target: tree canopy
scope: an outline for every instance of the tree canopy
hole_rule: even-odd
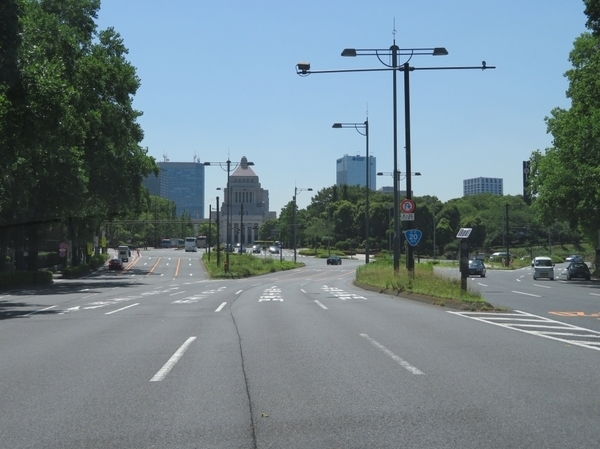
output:
[[[157,169],[155,161],[140,144],[144,135],[136,119],[142,114],[133,108],[132,101],[140,83],[135,69],[126,59],[127,50],[119,34],[113,29],[98,31],[95,22],[100,5],[100,0],[7,0],[0,3],[0,144],[3,148],[0,163],[0,239],[21,238],[23,226],[27,228],[31,260],[37,257],[35,243],[40,224],[68,221],[72,240],[77,241],[77,230],[91,228],[108,217],[126,214],[132,209],[140,210],[144,191],[141,180]]]
[[[598,231],[600,220],[600,85],[597,80],[600,74],[600,0],[585,0],[585,12],[588,17],[586,25],[590,31],[585,32],[576,39],[569,57],[572,67],[565,74],[570,84],[566,94],[571,101],[570,109],[554,108],[546,119],[547,128],[553,139],[552,145],[543,152],[535,151],[530,158],[532,172],[530,179],[531,192],[534,198],[533,206],[541,221],[546,226],[552,226],[557,220],[569,223],[572,228],[579,228],[590,237]]]

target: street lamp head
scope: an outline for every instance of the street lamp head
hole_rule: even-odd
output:
[[[342,128],[342,124],[340,123],[334,123],[332,126],[332,128]]]
[[[308,188],[307,191],[313,191],[313,189],[312,188]]]
[[[443,47],[437,47],[433,49],[433,51],[432,55],[435,56],[443,56],[448,55],[448,51]]]
[[[308,71],[310,71],[310,63],[306,62],[301,62],[297,64],[296,69],[297,67],[297,72],[303,74],[308,74]]]
[[[354,48],[347,48],[342,51],[341,56],[346,57],[356,57],[357,55],[356,49]]]
[[[203,165],[208,166],[212,165],[211,164],[210,162],[204,162]]]
[[[421,173],[420,172],[416,172],[415,171],[414,176],[421,176]]]

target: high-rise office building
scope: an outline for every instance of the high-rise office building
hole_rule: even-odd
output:
[[[499,195],[503,195],[503,178],[490,178],[480,177],[478,178],[467,179],[463,180],[463,196],[473,195],[483,193],[489,193]]]
[[[367,161],[365,156],[353,156],[345,155],[341,158],[337,159],[336,164],[336,185],[340,186],[344,184],[349,185],[357,185],[362,187],[367,185],[366,179],[367,175],[366,170],[366,165]],[[369,185],[370,189],[375,190],[376,186],[376,158],[373,156],[369,156]]]
[[[144,185],[149,189],[150,194],[166,198],[174,202],[176,206],[176,213],[179,217],[184,211],[191,216],[192,219],[204,219],[205,166],[199,162],[166,162],[158,162],[160,172],[158,177],[151,175],[144,181]]]

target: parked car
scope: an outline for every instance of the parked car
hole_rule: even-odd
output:
[[[486,276],[486,268],[484,264],[481,260],[477,259],[471,259],[473,260],[469,260],[468,270],[468,274],[469,276],[474,275],[478,275],[482,278]]]
[[[583,262],[583,258],[581,256],[577,255],[570,255],[566,257],[565,261],[568,262]]]
[[[551,258],[544,256],[535,257],[532,263],[534,268],[533,279],[536,280],[539,278],[543,278],[547,279],[554,280],[554,264]]]
[[[236,243],[235,246],[234,252],[237,253],[244,253],[246,252],[246,248],[239,243]]]
[[[122,260],[118,258],[114,258],[110,260],[108,266],[109,270],[122,270],[124,269],[124,265]]]
[[[591,277],[591,273],[587,264],[583,262],[575,261],[576,262],[571,262],[567,268],[567,280],[570,280],[574,278],[582,278],[589,281]]]
[[[280,253],[279,247],[275,246],[270,246],[269,249],[269,253],[274,254],[279,254],[279,251]]]
[[[342,260],[339,256],[333,255],[332,255],[327,258],[327,265],[340,265],[342,264]]]
[[[252,250],[253,253],[259,253],[261,252],[261,248],[260,245],[253,245]]]

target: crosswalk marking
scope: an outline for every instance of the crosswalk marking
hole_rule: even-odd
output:
[[[516,310],[515,313],[489,312],[464,312],[448,311],[448,313],[510,329],[578,346],[596,350],[600,350],[600,332],[599,332],[562,322]]]

